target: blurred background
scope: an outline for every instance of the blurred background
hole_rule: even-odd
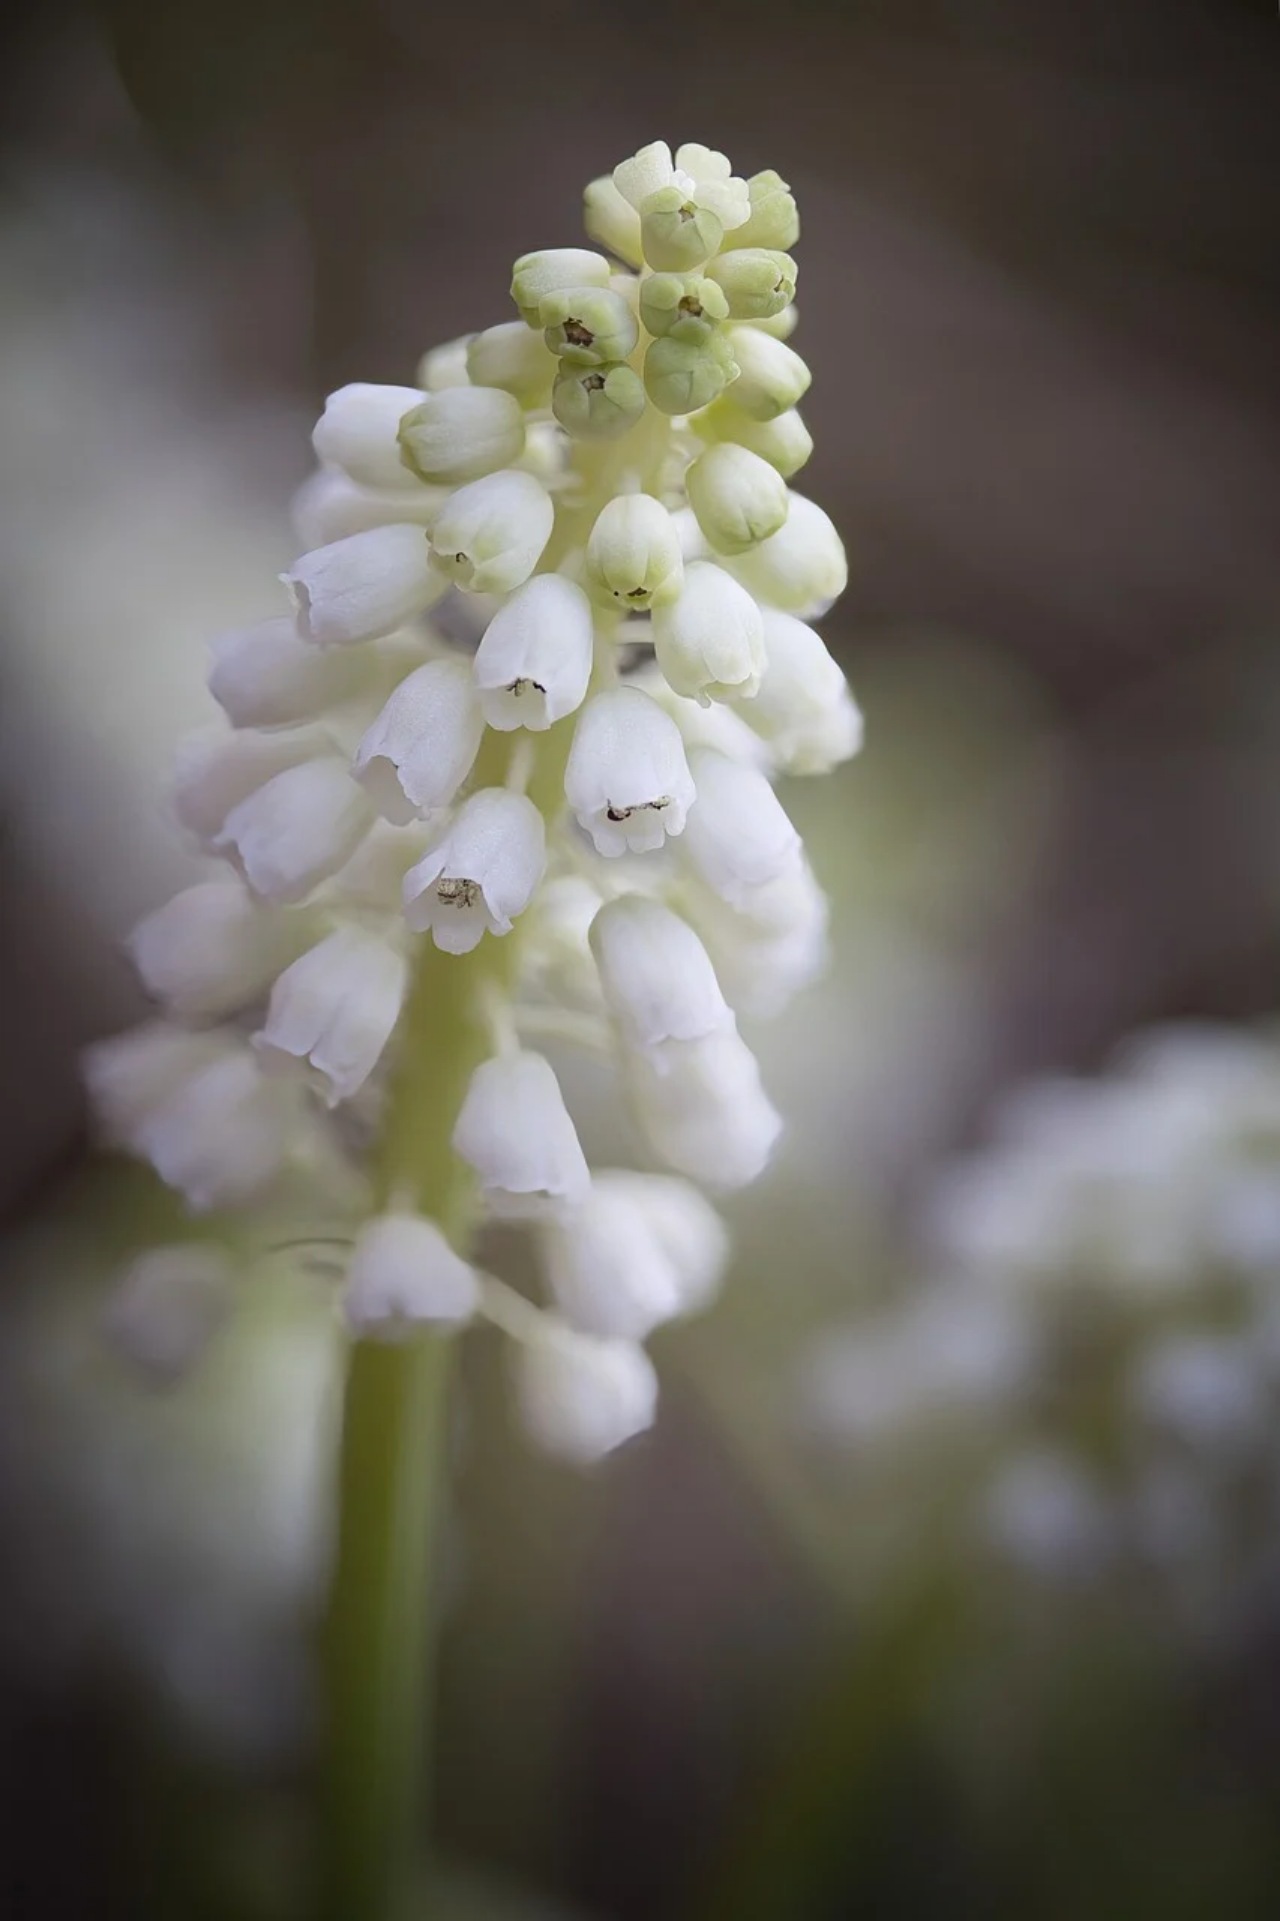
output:
[[[253,1279],[199,1371],[173,1388],[139,1380],[101,1337],[112,1273],[146,1222],[181,1231],[143,1174],[87,1159],[76,1050],[142,1013],[118,942],[191,868],[159,805],[174,736],[207,716],[205,637],[269,611],[323,394],[349,379],[405,381],[425,345],[507,318],[509,261],[525,248],[578,242],[583,183],[652,137],[703,139],[790,180],[802,210],[800,322],[817,450],[802,482],[846,535],[854,579],[825,629],[868,715],[868,748],[838,777],[786,795],[835,904],[832,973],[758,1043],[789,1134],[776,1171],[734,1209],[741,1253],[720,1306],[656,1343],[666,1400],[657,1432],[585,1478],[535,1460],[508,1425],[493,1353],[467,1352],[437,1732],[437,1830],[457,1887],[432,1913],[517,1917],[1274,1916],[1280,1903],[1280,1059],[1272,1029],[1280,956],[1280,26],[1269,0],[877,0],[442,8],[400,0],[46,0],[5,24],[0,299],[0,871],[6,914],[0,1192],[8,1214],[0,1317],[0,1908],[10,1915],[300,1915],[314,1727],[308,1647],[323,1562],[336,1362],[326,1314],[288,1263]]]

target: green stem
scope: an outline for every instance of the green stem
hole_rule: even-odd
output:
[[[386,1921],[408,1907],[426,1814],[434,1587],[445,1525],[450,1341],[426,1334],[401,1347],[364,1342],[353,1347],[346,1384],[338,1481],[338,1530],[323,1648],[326,1712],[319,1912],[328,1921]],[[458,1250],[466,1250],[475,1226],[476,1198],[471,1172],[452,1150],[452,1130],[474,1068],[492,1051],[485,1006],[491,988],[509,991],[517,970],[518,942],[487,939],[468,957],[448,956],[423,942],[403,1020],[401,1067],[392,1087],[375,1167],[375,1205],[419,1207],[437,1222]],[[558,796],[571,729],[562,724],[544,736],[529,794],[547,812]],[[505,738],[490,734],[474,774],[477,786],[500,780],[511,748]]]

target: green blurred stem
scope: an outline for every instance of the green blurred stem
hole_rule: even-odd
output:
[[[345,1390],[338,1482],[338,1530],[322,1652],[325,1684],[324,1765],[317,1910],[328,1921],[384,1921],[405,1911],[418,1876],[420,1835],[430,1832],[428,1768],[433,1695],[432,1660],[447,1499],[448,1409],[453,1344],[446,1338],[425,1335],[403,1346],[361,1342],[352,1349]],[[510,992],[519,945],[516,935],[484,940],[470,956],[448,956],[423,942],[404,1017],[402,1062],[391,1091],[375,1167],[375,1206],[417,1207],[437,1221],[455,1247],[465,1252],[475,1229],[476,1199],[472,1175],[450,1145],[453,1128],[472,1073],[493,1048],[485,1008],[491,991]],[[571,728],[563,724],[542,737],[529,795],[546,813],[558,796]],[[489,734],[475,771],[475,785],[501,782],[511,749],[506,736]]]

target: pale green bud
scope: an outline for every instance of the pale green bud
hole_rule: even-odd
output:
[[[686,484],[689,501],[705,539],[717,553],[728,555],[740,554],[778,530],[787,518],[789,499],[784,479],[767,461],[738,444],[722,443],[711,447],[687,469]]]
[[[584,226],[589,238],[632,266],[639,266],[643,258],[639,215],[618,190],[611,176],[604,176],[591,182],[584,192]]]
[[[792,303],[783,308],[776,314],[750,323],[774,338],[787,340],[795,330],[798,323],[799,315],[796,305]]]
[[[539,318],[544,327],[544,342],[552,354],[573,365],[598,366],[626,360],[638,340],[638,322],[627,300],[618,292],[587,287],[575,287],[550,293],[539,302]]]
[[[721,255],[709,263],[707,273],[723,290],[728,302],[730,315],[736,320],[755,320],[768,319],[784,310],[795,296],[796,264],[787,253],[759,248],[743,248]]]
[[[546,404],[557,367],[543,340],[520,320],[496,324],[472,338],[467,353],[467,371],[474,386],[500,389],[510,394],[525,407]]]
[[[669,336],[698,344],[708,338],[718,322],[728,317],[729,304],[721,289],[713,280],[694,274],[661,273],[648,276],[639,288],[640,317],[649,334],[659,337]]]
[[[720,394],[737,373],[737,364],[725,336],[714,333],[701,343],[682,340],[670,335],[653,340],[648,349],[644,365],[644,386],[653,404],[663,412],[672,415],[692,413],[706,406]]]
[[[804,466],[813,451],[813,440],[800,414],[793,408],[768,421],[758,421],[742,411],[734,402],[735,389],[696,416],[692,424],[702,440],[735,442],[766,460],[784,478],[790,478]]]
[[[793,349],[758,328],[737,326],[730,333],[732,349],[739,371],[733,390],[733,403],[755,419],[767,421],[794,407],[811,384],[811,374],[805,362]]]
[[[469,346],[473,336],[468,334],[429,349],[420,360],[416,375],[417,384],[430,392],[469,384],[467,361]]]
[[[640,375],[624,363],[596,368],[563,365],[552,390],[552,410],[563,428],[576,439],[609,439],[623,434],[639,420],[645,408],[645,390]]]
[[[403,463],[423,481],[450,485],[472,480],[512,464],[523,452],[525,433],[521,408],[513,396],[494,387],[450,387],[432,395],[401,418],[398,436]]]
[[[599,600],[639,612],[679,591],[684,570],[678,533],[670,514],[654,497],[644,494],[617,495],[600,511],[589,537],[586,553],[586,581],[591,592]]]
[[[542,325],[538,315],[539,304],[543,297],[562,288],[588,286],[607,287],[610,279],[610,265],[601,254],[578,248],[539,250],[521,255],[515,263],[510,291],[525,323],[535,329]]]
[[[642,241],[645,260],[656,270],[682,272],[698,267],[717,251],[724,237],[724,227],[716,215],[687,197],[679,186],[671,185],[659,189],[644,200],[640,208]]]
[[[748,183],[751,211],[746,222],[733,231],[733,248],[763,248],[789,250],[797,243],[800,231],[799,217],[795,201],[786,182],[771,168],[752,176]]]

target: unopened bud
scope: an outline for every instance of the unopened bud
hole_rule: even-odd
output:
[[[656,599],[668,598],[679,589],[683,568],[678,535],[670,515],[660,502],[645,493],[617,496],[602,509],[593,526],[587,545],[586,570],[588,585],[597,598],[635,612],[648,609]]]
[[[515,263],[510,291],[525,323],[532,328],[540,328],[539,304],[546,295],[564,288],[585,286],[608,287],[610,275],[609,263],[602,255],[585,249],[564,248],[540,250],[524,254]]]
[[[768,421],[795,406],[811,385],[811,374],[804,360],[790,347],[757,328],[737,327],[731,333],[732,349],[740,371],[733,390],[733,403],[756,420]]]
[[[784,479],[768,462],[744,447],[726,442],[711,447],[686,470],[688,498],[704,536],[716,552],[728,555],[741,553],[777,531],[784,523],[788,510],[788,493]]]
[[[544,326],[544,342],[552,354],[573,365],[596,366],[624,361],[634,348],[639,335],[635,315],[627,300],[617,291],[587,287],[577,287],[548,293],[539,304],[539,317]]]
[[[708,264],[708,275],[724,290],[731,316],[736,320],[755,320],[768,319],[782,312],[794,299],[796,280],[796,263],[784,252],[758,248],[741,248],[722,255]]]
[[[649,398],[660,411],[673,415],[694,413],[715,400],[739,371],[736,360],[726,338],[718,332],[699,344],[668,335],[654,340],[647,351],[644,370],[644,385]]]
[[[658,271],[682,272],[698,267],[718,250],[724,236],[724,228],[719,218],[707,208],[699,205],[678,185],[667,185],[647,196],[640,207],[642,244],[646,262]]]
[[[638,373],[624,362],[610,366],[594,367],[564,367],[556,380],[552,394],[552,409],[561,426],[575,439],[610,439],[625,433],[640,419],[645,407],[645,385]]]
[[[648,332],[655,336],[668,336],[698,344],[706,340],[713,331],[716,323],[729,317],[729,302],[721,289],[713,280],[701,275],[664,273],[650,276],[640,286],[640,316]]]
[[[744,447],[768,462],[785,479],[789,479],[805,465],[813,451],[813,440],[800,414],[793,408],[768,421],[757,421],[736,405],[733,394],[729,393],[698,415],[695,425],[699,436],[705,440],[732,442]]]
[[[501,389],[525,405],[545,405],[556,371],[556,365],[544,342],[520,320],[495,325],[476,335],[467,349],[467,366],[471,381],[477,388]]]
[[[639,215],[618,190],[611,176],[606,175],[591,182],[584,192],[584,226],[589,237],[618,258],[633,266],[640,266],[642,259],[641,232]]]
[[[786,182],[771,168],[752,176],[748,182],[751,210],[747,221],[734,230],[734,248],[763,248],[788,250],[796,244],[801,229],[795,201]]]
[[[513,464],[524,450],[524,423],[519,403],[511,394],[496,388],[467,386],[438,392],[404,415],[399,427],[399,444],[405,465],[422,480],[452,485],[472,480]]]

